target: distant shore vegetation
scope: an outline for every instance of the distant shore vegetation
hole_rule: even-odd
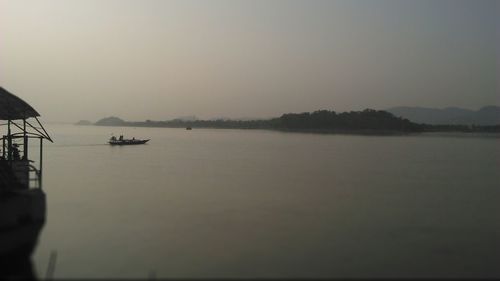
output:
[[[74,124],[77,125],[93,125],[93,123],[88,120],[81,120],[76,123]]]
[[[366,109],[361,111],[354,111],[338,113],[334,111],[326,110],[320,110],[312,112],[296,113],[288,113],[276,118],[261,120],[233,120],[229,119],[201,120],[195,119],[191,120],[181,119],[176,119],[164,121],[155,121],[151,120],[141,121],[126,121],[116,117],[107,117],[98,121],[93,125],[103,126],[159,127],[172,128],[210,128],[233,129],[263,129],[287,131],[329,133],[391,134],[396,133],[441,132],[500,132],[500,125],[488,126],[464,125],[435,125],[415,123],[401,117],[397,117],[389,112],[381,110]]]

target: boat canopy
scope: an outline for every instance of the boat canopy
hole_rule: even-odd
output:
[[[0,87],[0,120],[17,120],[40,116],[40,114],[27,103],[18,97],[4,89],[5,88]]]

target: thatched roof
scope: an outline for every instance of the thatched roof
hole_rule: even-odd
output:
[[[9,120],[26,119],[32,117],[37,117],[41,115],[27,103],[18,97],[4,89],[5,88],[0,87],[0,120]]]

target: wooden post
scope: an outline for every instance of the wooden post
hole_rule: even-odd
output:
[[[11,133],[10,120],[8,120],[8,129],[7,138],[8,154],[7,160],[11,161],[12,159],[12,142]]]
[[[5,156],[6,158],[5,152],[6,146],[5,144],[6,138],[5,134],[2,139],[2,156],[4,160],[6,159]]]
[[[28,160],[28,138],[26,132],[26,119],[23,119],[23,149],[24,153],[23,155],[23,159]]]
[[[40,148],[39,165],[39,188],[42,189],[42,177],[43,171],[42,173],[43,153],[43,139],[44,138],[40,137]]]
[[[57,255],[57,251],[51,251],[50,255],[49,260],[48,266],[46,272],[46,280],[51,280],[53,279],[56,267]]]

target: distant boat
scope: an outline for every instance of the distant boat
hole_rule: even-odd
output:
[[[192,127],[186,127],[186,130],[192,130]]]
[[[108,142],[111,145],[131,145],[144,144],[148,142],[150,140],[148,139],[144,139],[146,140],[131,138],[133,139],[124,139],[121,135],[118,139],[114,136],[112,136]]]

